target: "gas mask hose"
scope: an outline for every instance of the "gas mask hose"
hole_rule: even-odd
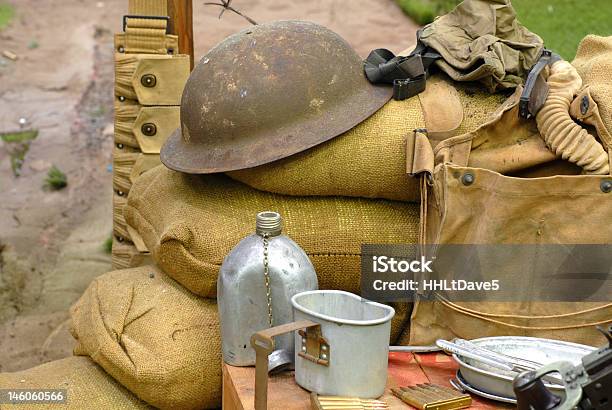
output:
[[[569,108],[574,96],[582,86],[582,81],[576,70],[569,62],[561,60],[553,63],[547,82],[550,88],[550,92],[543,106],[536,116],[536,120],[539,131],[550,148],[564,159],[574,163],[581,167],[589,174],[604,175],[609,173],[608,155],[602,145],[591,135],[571,118],[569,114]]]

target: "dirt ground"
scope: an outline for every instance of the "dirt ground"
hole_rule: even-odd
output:
[[[105,252],[103,244],[110,235],[112,222],[111,198],[112,98],[113,68],[112,33],[121,30],[121,16],[127,12],[127,0],[86,1],[82,0],[9,0],[16,8],[16,16],[7,28],[0,32],[0,52],[11,51],[18,56],[16,61],[0,56],[0,133],[32,128],[39,131],[38,137],[31,142],[19,176],[15,176],[10,163],[10,145],[0,140],[0,371],[16,371],[71,354],[73,343],[68,331],[68,310],[94,277],[110,270],[110,255]],[[364,56],[372,49],[384,47],[397,52],[414,43],[416,27],[400,10],[393,0],[314,0],[306,2],[297,0],[235,0],[232,5],[258,22],[282,19],[300,19],[318,22],[338,32]],[[194,29],[196,61],[211,47],[228,35],[250,24],[242,18],[227,11],[219,21],[219,8],[194,1]],[[68,188],[51,192],[42,188],[48,169],[55,164],[68,176]]]

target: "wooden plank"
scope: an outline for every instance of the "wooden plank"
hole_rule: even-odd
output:
[[[223,385],[222,392],[222,409],[237,410],[244,410],[243,406],[238,395],[238,392],[235,386],[231,376],[228,370],[228,366],[224,362],[223,366],[222,371],[223,376],[222,381]]]
[[[449,379],[453,378],[457,368],[456,363],[447,355],[436,353],[417,355],[392,352],[389,356],[389,365],[387,387],[385,393],[380,399],[386,401],[391,409],[405,409],[410,407],[391,394],[391,388],[425,383],[433,383],[450,387]],[[251,367],[235,367],[224,364],[223,407],[228,409],[249,410],[254,410],[254,385],[255,369]],[[303,410],[310,409],[309,393],[295,383],[293,372],[286,372],[279,375],[271,376],[269,380],[268,403],[268,408],[278,410]],[[502,404],[473,396],[473,408],[484,410],[509,407]]]
[[[282,373],[269,378],[268,391],[268,409],[285,410],[303,410],[310,409],[309,393],[297,385],[294,380],[294,371]],[[237,398],[238,397],[242,407],[235,407],[240,409],[249,410],[254,410],[254,391],[255,367],[235,367],[224,364],[224,370],[231,379],[233,383],[224,384],[224,397],[226,387],[235,389]]]
[[[169,26],[170,33],[178,35],[179,51],[182,54],[186,54],[190,56],[190,60],[191,70],[194,66],[194,53],[193,30],[193,15],[192,0],[168,0],[168,11],[170,19]]]
[[[311,408],[310,403],[309,392],[296,385],[294,378],[294,372],[287,372],[270,377],[268,389],[268,409],[283,410],[306,410]],[[390,389],[401,385],[421,383],[427,383],[427,379],[412,355],[403,353],[397,354],[391,352],[389,362],[389,377],[386,392],[380,399],[387,401],[391,409],[406,409],[407,405],[393,395]],[[223,397],[235,394],[224,391],[227,389],[234,389],[236,395],[241,403],[242,407],[232,407],[239,409],[254,410],[254,385],[255,369],[251,367],[235,367],[224,364],[224,371],[233,382],[223,384]]]

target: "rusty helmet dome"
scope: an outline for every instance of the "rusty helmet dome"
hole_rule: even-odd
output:
[[[392,96],[392,87],[371,85],[365,77],[362,60],[346,41],[327,28],[310,22],[298,21],[279,21],[250,27],[226,38],[203,57],[190,75],[183,92],[180,113],[181,128],[170,136],[161,150],[161,160],[168,168],[187,173],[201,174],[244,169],[268,163],[298,153],[346,132],[370,116],[385,104]]]

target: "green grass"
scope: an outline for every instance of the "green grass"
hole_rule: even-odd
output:
[[[14,9],[12,5],[2,2],[0,2],[0,30],[1,30],[8,25],[14,16]]]
[[[0,137],[4,142],[11,143],[16,143],[27,142],[35,139],[38,135],[38,130],[25,130],[23,131],[19,131],[3,133],[0,133]]]
[[[54,164],[49,171],[45,180],[45,188],[52,190],[61,190],[67,186],[67,178],[65,174],[58,168]]]
[[[520,21],[528,28],[543,38],[546,46],[570,61],[574,58],[578,44],[587,34],[596,34],[604,36],[612,35],[612,6],[607,0],[583,0],[579,1],[571,0],[513,0],[512,4],[515,8]]]
[[[108,254],[112,253],[113,237],[112,233],[104,242],[103,244],[103,248],[104,252]]]
[[[38,130],[28,130],[0,133],[0,139],[6,143],[8,152],[10,159],[12,171],[15,176],[19,176],[24,162],[25,157],[30,147],[30,143],[38,136]]]
[[[396,0],[399,5],[405,13],[411,17],[417,24],[424,25],[432,21],[438,15],[444,14],[458,4],[458,1],[454,0]]]
[[[612,8],[609,2],[605,0],[513,0],[512,3],[517,13],[519,21],[530,30],[543,38],[546,46],[569,60],[573,59],[579,42],[588,34],[596,34],[606,36],[612,35]],[[402,9],[419,24],[425,24],[433,20],[433,16],[443,14],[451,10],[460,1],[454,0],[396,0]]]

